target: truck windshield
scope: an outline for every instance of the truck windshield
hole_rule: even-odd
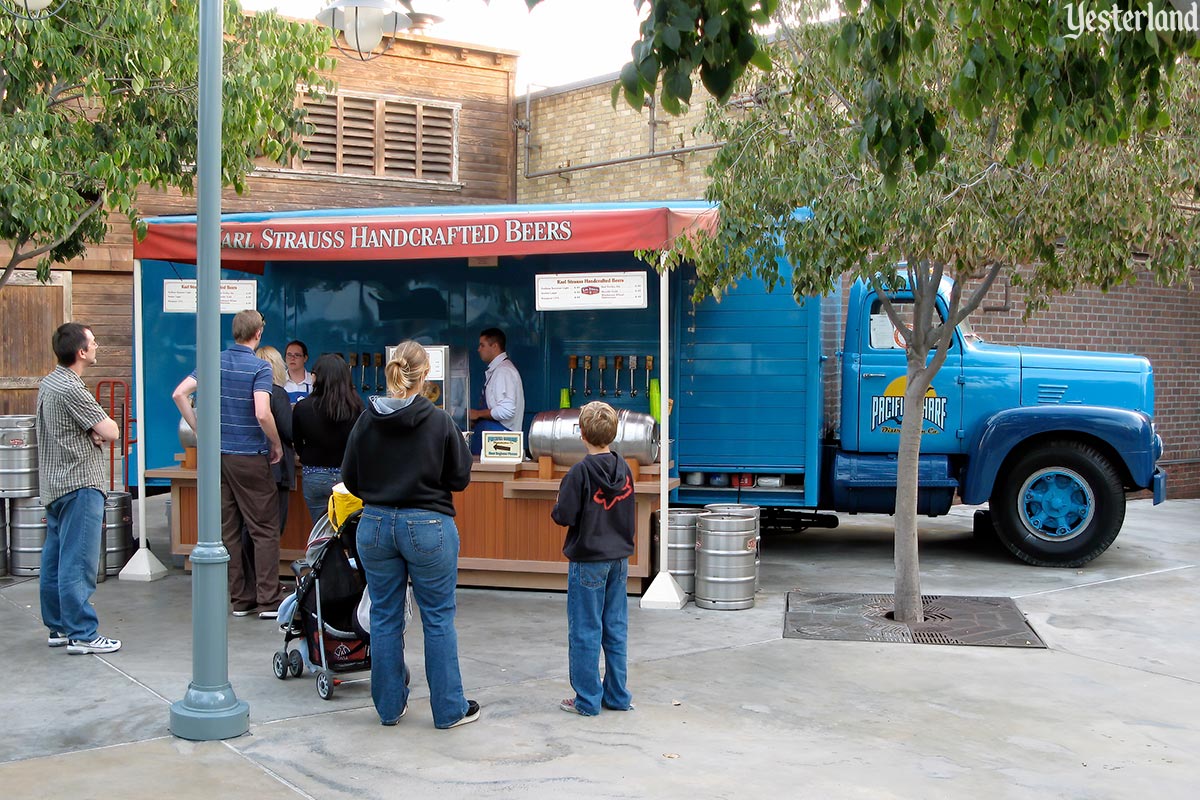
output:
[[[969,320],[963,320],[958,326],[959,332],[965,342],[983,342],[984,340],[982,336],[975,332]]]

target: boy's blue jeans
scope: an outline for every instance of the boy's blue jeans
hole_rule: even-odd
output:
[[[570,681],[576,693],[575,706],[578,712],[585,715],[597,715],[602,707],[626,711],[631,705],[631,696],[626,687],[628,611],[626,592],[628,565],[626,558],[594,562],[573,562],[569,564],[567,597]],[[601,681],[599,662],[601,649],[604,654],[605,666],[604,677]]]
[[[96,488],[81,488],[56,499],[46,507],[46,534],[42,554],[40,576],[40,603],[43,622],[48,629],[65,635],[71,640],[92,641],[98,636],[98,617],[89,601],[96,589],[99,557],[103,532],[105,494]]]
[[[406,706],[409,692],[405,679],[407,670],[404,659],[405,601],[410,576],[423,627],[425,666],[434,723],[439,729],[451,726],[466,714],[468,706],[462,687],[455,626],[457,567],[460,540],[453,516],[420,509],[401,509],[367,504],[360,519],[356,535],[359,556],[366,572],[371,604],[371,671],[372,697],[382,723],[395,724]]]

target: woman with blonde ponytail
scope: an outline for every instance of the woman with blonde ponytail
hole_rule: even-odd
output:
[[[469,448],[454,421],[422,395],[430,364],[424,347],[410,340],[399,344],[385,368],[389,396],[372,398],[351,432],[342,466],[342,477],[348,491],[364,500],[365,507],[357,529],[358,554],[366,572],[371,605],[372,697],[382,724],[394,726],[407,711],[408,690],[404,657],[404,608],[407,584],[410,578],[424,631],[425,666],[434,723],[437,728],[451,728],[477,720],[481,709],[476,701],[465,699],[459,667],[455,624],[457,567],[459,544],[452,493],[467,488],[472,462]]]

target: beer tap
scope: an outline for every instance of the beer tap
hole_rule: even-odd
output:
[[[385,385],[379,382],[379,371],[383,364],[383,353],[377,352],[373,354],[373,358],[375,371],[375,377],[376,391],[381,392],[387,391]]]
[[[368,351],[361,354],[360,367],[360,379],[363,391],[368,392],[372,391],[372,386],[367,382],[366,375],[366,371],[368,364],[371,360],[371,355]]]
[[[654,361],[654,356],[648,355],[644,358],[646,374],[646,384],[645,384],[647,393],[649,393],[650,383],[650,376],[653,369]]]
[[[576,391],[574,387],[574,382],[575,372],[578,366],[578,355],[569,355],[568,359],[569,365],[569,396],[574,397]]]
[[[351,376],[351,380],[353,383],[353,378],[354,368],[358,366],[358,353],[354,352],[350,352],[348,355],[348,365],[350,368]]]
[[[592,364],[592,357],[589,355],[584,355],[584,388],[583,395],[586,397],[592,394],[589,384],[589,375]]]
[[[635,374],[637,367],[637,356],[632,354],[629,358],[630,384],[630,397],[636,397],[638,394],[637,386],[635,380]]]
[[[618,355],[614,357],[614,397],[618,398],[622,396],[622,392],[619,386],[620,375],[623,367],[623,357]]]
[[[605,397],[607,394],[604,384],[604,375],[607,368],[607,358],[604,354],[598,357],[599,392],[599,397]]]

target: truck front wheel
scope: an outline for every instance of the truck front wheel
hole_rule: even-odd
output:
[[[1125,495],[1119,475],[1106,457],[1094,447],[1072,441],[1058,441],[1047,444],[1020,457],[997,482],[990,505],[998,537],[1007,549],[1020,559],[1035,566],[1077,567],[1089,562],[1104,552],[1118,535],[1125,515]]]

